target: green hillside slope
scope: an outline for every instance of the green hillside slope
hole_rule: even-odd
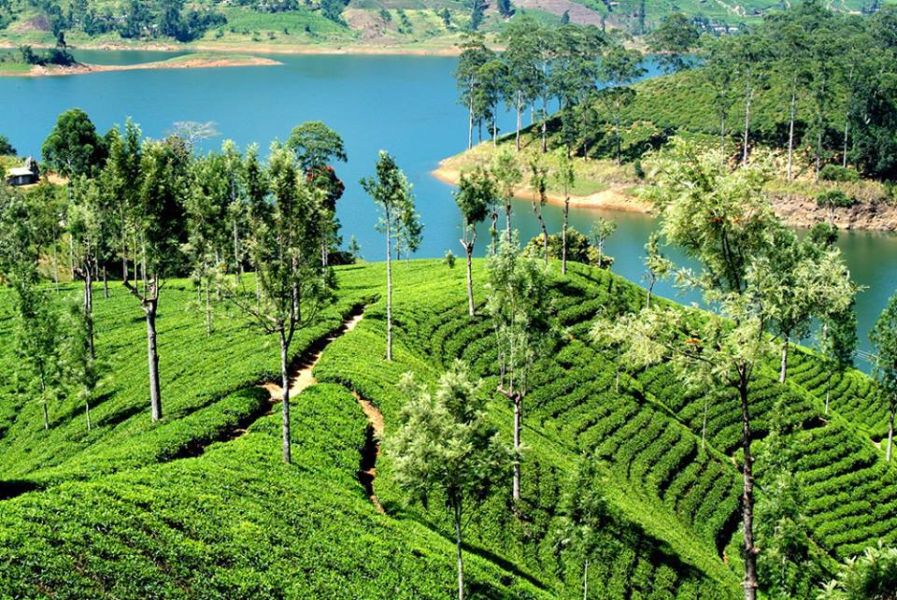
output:
[[[396,265],[396,361],[382,361],[385,320],[383,264],[340,267],[338,301],[317,327],[298,338],[292,350],[298,357],[360,306],[365,306],[361,324],[328,344],[314,372],[319,383],[292,400],[296,457],[292,467],[279,462],[278,416],[268,416],[267,394],[255,386],[275,372],[276,346],[219,304],[214,335],[207,337],[202,318],[189,308],[194,295],[187,283],[166,287],[159,324],[166,419],[151,426],[146,403],[143,329],[138,306],[115,285],[110,299],[96,298],[100,356],[107,365],[91,433],[87,435],[82,407],[72,399],[51,402],[51,430],[44,432],[39,403],[16,384],[5,292],[0,300],[0,482],[0,584],[0,596],[212,598],[225,597],[446,597],[454,585],[450,525],[435,498],[428,510],[406,505],[391,475],[390,432],[405,401],[395,386],[402,372],[413,371],[422,382],[432,382],[455,357],[464,357],[483,378],[496,373],[491,325],[485,317],[468,318],[462,272],[435,261],[402,261]],[[509,509],[509,493],[498,493],[467,527],[472,597],[581,597],[579,562],[560,546],[557,533],[562,505],[582,457],[595,456],[603,466],[595,483],[607,500],[600,559],[589,568],[595,598],[723,598],[739,596],[738,558],[732,542],[738,535],[737,410],[726,397],[692,397],[663,367],[632,373],[584,340],[591,321],[601,311],[621,311],[644,302],[642,289],[606,272],[574,264],[568,277],[553,276],[554,309],[568,334],[540,364],[525,408],[523,502],[516,517]],[[785,398],[787,433],[802,441],[798,470],[806,491],[813,540],[834,560],[881,540],[897,542],[897,474],[871,442],[881,435],[883,416],[869,396],[869,379],[854,370],[831,381],[831,414],[822,412],[828,377],[818,361],[805,352],[796,359],[791,383],[777,385],[773,370],[763,376],[754,410],[761,439],[777,399]],[[387,429],[373,487],[387,514],[379,515],[357,476],[363,456],[371,457],[367,421],[350,390],[372,401],[383,413]],[[489,414],[505,436],[510,436],[511,408],[496,397]],[[485,263],[477,261],[474,273],[478,285],[484,276]],[[700,443],[706,409],[706,444]]]

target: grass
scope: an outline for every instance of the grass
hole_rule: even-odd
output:
[[[328,346],[314,373],[320,382],[293,400],[294,466],[279,462],[279,414],[260,417],[268,402],[255,383],[275,378],[278,349],[224,304],[216,305],[215,334],[206,337],[202,316],[193,309],[194,291],[187,282],[171,281],[163,292],[159,334],[165,420],[151,424],[146,398],[144,329],[138,305],[116,284],[107,300],[97,288],[98,351],[107,368],[93,412],[95,428],[87,435],[80,403],[62,396],[51,404],[51,431],[43,432],[39,406],[16,377],[8,293],[0,295],[0,492],[31,491],[0,503],[0,596],[13,590],[21,597],[297,597],[429,598],[450,595],[453,581],[451,526],[436,497],[428,508],[407,505],[394,480],[390,438],[405,400],[395,385],[406,370],[431,384],[454,357],[463,357],[493,390],[496,359],[489,320],[467,317],[463,268],[451,269],[439,261],[401,261],[395,265],[396,361],[384,363],[384,266],[378,263],[336,268],[339,286],[336,302],[313,329],[299,335],[291,351],[297,355],[339,324],[359,304],[368,304],[360,325]],[[587,342],[586,333],[598,312],[641,306],[644,290],[604,271],[573,264],[568,276],[551,275],[556,317],[569,333],[536,367],[525,407],[523,495],[519,519],[508,510],[508,490],[503,490],[467,525],[467,552],[472,596],[491,598],[571,597],[579,593],[580,559],[558,545],[559,519],[579,461],[590,455],[601,463],[598,485],[608,504],[598,556],[589,568],[595,598],[738,598],[737,550],[740,482],[737,468],[738,412],[732,399],[685,390],[666,366],[633,373]],[[897,474],[870,441],[882,433],[883,415],[865,375],[852,370],[831,379],[831,416],[821,414],[830,374],[810,352],[796,351],[789,385],[777,385],[773,365],[758,378],[753,405],[757,437],[765,435],[775,402],[785,397],[787,428],[803,448],[796,465],[805,488],[812,539],[834,557],[845,557],[880,539],[897,543]],[[356,477],[368,425],[350,390],[374,402],[383,413],[387,428],[374,486],[388,516],[377,514]],[[506,440],[510,439],[511,407],[495,395],[488,412]],[[474,262],[477,305],[483,308],[485,262]],[[706,447],[700,439],[705,405],[708,413]],[[67,284],[61,293],[77,295],[77,285]],[[250,424],[246,434],[234,440],[231,433]]]

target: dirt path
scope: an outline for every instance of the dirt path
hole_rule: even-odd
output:
[[[352,393],[369,421],[366,433],[366,442],[362,449],[358,475],[359,480],[377,511],[382,514],[386,514],[374,491],[373,484],[376,474],[376,461],[380,452],[380,444],[384,431],[384,421],[381,411],[371,402],[363,398],[353,389]],[[312,372],[319,362],[325,349],[336,339],[352,331],[364,317],[364,313],[359,309],[336,330],[309,348],[290,369],[290,397],[295,398],[302,392],[318,382]],[[276,383],[269,382],[261,386],[270,393],[271,407],[267,414],[272,414],[274,407],[282,401],[282,387]],[[242,429],[236,437],[245,436],[246,430]]]
[[[366,434],[366,442],[362,452],[358,478],[378,512],[385,515],[386,513],[375,493],[373,483],[376,477],[376,461],[380,453],[380,441],[383,437],[385,424],[383,416],[379,409],[368,400],[360,396],[357,392],[353,391],[353,395],[356,399],[369,422]]]
[[[312,345],[290,368],[290,397],[295,398],[302,392],[317,382],[313,375],[313,370],[320,360],[326,347],[336,339],[353,330],[363,318],[364,314],[359,309],[337,329],[326,337]],[[260,386],[268,391],[271,397],[272,406],[282,401],[282,388],[278,383],[269,382]]]

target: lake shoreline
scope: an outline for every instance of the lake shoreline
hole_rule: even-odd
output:
[[[623,188],[613,187],[587,195],[569,195],[569,203],[572,208],[581,209],[604,210],[645,214],[652,214],[652,207],[648,204],[631,195],[625,193]],[[451,185],[459,184],[461,174],[459,170],[448,166],[443,163],[430,174],[441,182]],[[513,191],[515,199],[532,201],[533,195],[532,190],[525,185],[521,185]],[[566,203],[563,195],[550,191],[545,193],[547,203],[562,206]]]
[[[306,45],[193,43],[183,45],[164,43],[117,44],[119,43],[107,43],[77,45],[70,48],[74,50],[101,51],[125,51],[176,52],[241,53],[257,55],[262,54],[299,55],[344,55],[454,57],[460,55],[461,49],[456,46],[444,46],[422,47],[403,45],[389,45],[351,44],[334,46],[310,44]],[[0,39],[0,49],[15,50],[20,46]],[[31,46],[36,49],[47,49],[53,46],[36,44]]]
[[[35,65],[26,71],[3,71],[0,64],[0,77],[53,77],[82,75],[94,73],[141,70],[184,69],[209,68],[223,68],[257,66],[277,66],[283,64],[272,59],[261,57],[210,57],[206,56],[192,58],[188,55],[182,59],[175,59],[123,65],[78,64],[70,66],[52,66]]]

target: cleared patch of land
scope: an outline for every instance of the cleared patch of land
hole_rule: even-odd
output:
[[[80,75],[100,72],[163,69],[216,68],[256,66],[273,66],[282,64],[272,59],[258,56],[205,53],[182,56],[162,61],[121,65],[76,64],[71,66],[39,65],[28,65],[17,63],[0,63],[0,76],[15,76],[34,77]]]

